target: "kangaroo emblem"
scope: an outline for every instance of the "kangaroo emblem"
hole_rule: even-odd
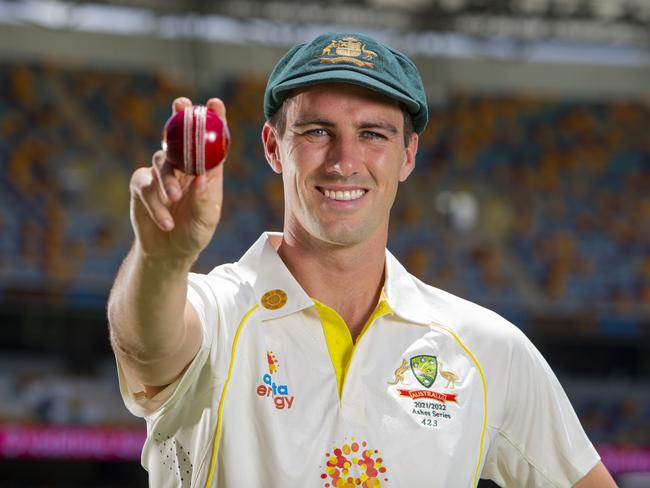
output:
[[[396,369],[394,375],[394,379],[391,381],[386,382],[390,385],[395,385],[399,383],[404,383],[404,375],[409,368],[408,362],[404,359],[403,360],[401,366]]]
[[[324,49],[323,47],[322,56],[326,56],[330,55],[332,49],[336,48],[338,45],[337,41],[336,40],[332,40],[329,45],[327,45]]]

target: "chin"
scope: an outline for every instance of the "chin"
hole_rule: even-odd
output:
[[[321,240],[329,244],[348,247],[363,243],[368,240],[370,234],[367,229],[357,228],[339,227],[335,229],[329,228],[325,229],[321,227],[316,235]]]

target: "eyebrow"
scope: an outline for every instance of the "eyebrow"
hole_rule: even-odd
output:
[[[393,124],[383,121],[371,121],[367,122],[361,122],[357,127],[361,129],[369,129],[378,128],[383,129],[393,134],[397,134],[398,130]]]
[[[329,127],[334,127],[335,125],[334,123],[326,119],[318,118],[307,118],[303,119],[299,119],[295,121],[292,125],[292,127],[302,127],[310,125],[319,125]]]
[[[400,131],[392,124],[385,121],[363,121],[356,125],[358,129],[376,129],[378,128],[386,130],[392,134],[396,134]],[[305,118],[296,120],[292,125],[292,127],[298,128],[310,125],[317,125],[327,127],[335,127],[335,123],[327,119],[317,118]]]

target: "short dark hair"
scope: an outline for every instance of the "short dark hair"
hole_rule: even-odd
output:
[[[275,112],[269,120],[270,124],[276,129],[280,138],[282,138],[286,130],[286,115],[288,103],[292,98],[287,98],[282,104],[280,108]],[[401,111],[402,111],[404,123],[404,143],[405,147],[408,146],[412,134],[415,132],[413,120],[405,105],[400,102],[399,105]]]

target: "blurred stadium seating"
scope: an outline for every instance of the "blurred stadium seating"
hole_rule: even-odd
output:
[[[545,337],[577,332],[582,340],[626,339],[647,343],[650,325],[650,108],[638,100],[571,100],[530,95],[481,95],[459,92],[432,108],[430,126],[421,139],[416,172],[403,186],[394,211],[389,248],[422,280],[497,310],[531,334]],[[42,306],[102,310],[114,275],[133,238],[128,221],[128,179],[135,167],[147,164],[160,143],[161,129],[169,113],[170,100],[182,93],[200,102],[208,97],[157,73],[92,69],[56,64],[0,63],[0,308],[8,310]],[[141,426],[120,404],[111,358],[106,348],[90,349],[88,354],[104,354],[89,372],[34,354],[25,339],[26,354],[3,357],[0,369],[0,425]],[[265,164],[260,142],[262,80],[248,77],[227,81],[210,93],[225,98],[233,141],[226,167],[225,210],[218,234],[195,267],[206,272],[219,262],[236,260],[264,229],[280,230],[283,204],[281,182]],[[567,368],[565,385],[592,440],[603,445],[650,446],[650,404],[647,357],[635,366],[636,378],[624,381],[606,356],[580,360],[607,363],[608,377],[573,378]]]
[[[430,127],[421,142],[416,177],[406,183],[398,201],[390,248],[426,281],[492,306],[522,305],[527,308],[597,314],[605,333],[611,316],[637,318],[637,327],[618,328],[619,333],[640,333],[641,318],[649,316],[650,291],[650,142],[647,137],[650,109],[636,101],[585,102],[531,97],[479,97],[460,93],[432,111]],[[179,93],[193,94],[189,88],[172,84],[156,74],[90,71],[43,65],[4,65],[0,67],[1,194],[3,258],[0,285],[5,293],[23,287],[57,292],[73,303],[95,298],[104,299],[117,265],[129,246],[127,187],[133,167],[147,163],[159,144],[161,128],[168,114],[169,101]],[[217,90],[227,100],[233,144],[227,167],[226,214],[221,232],[199,266],[204,270],[221,261],[236,259],[263,228],[279,228],[282,207],[280,182],[265,165],[259,139],[262,83],[239,79]]]

